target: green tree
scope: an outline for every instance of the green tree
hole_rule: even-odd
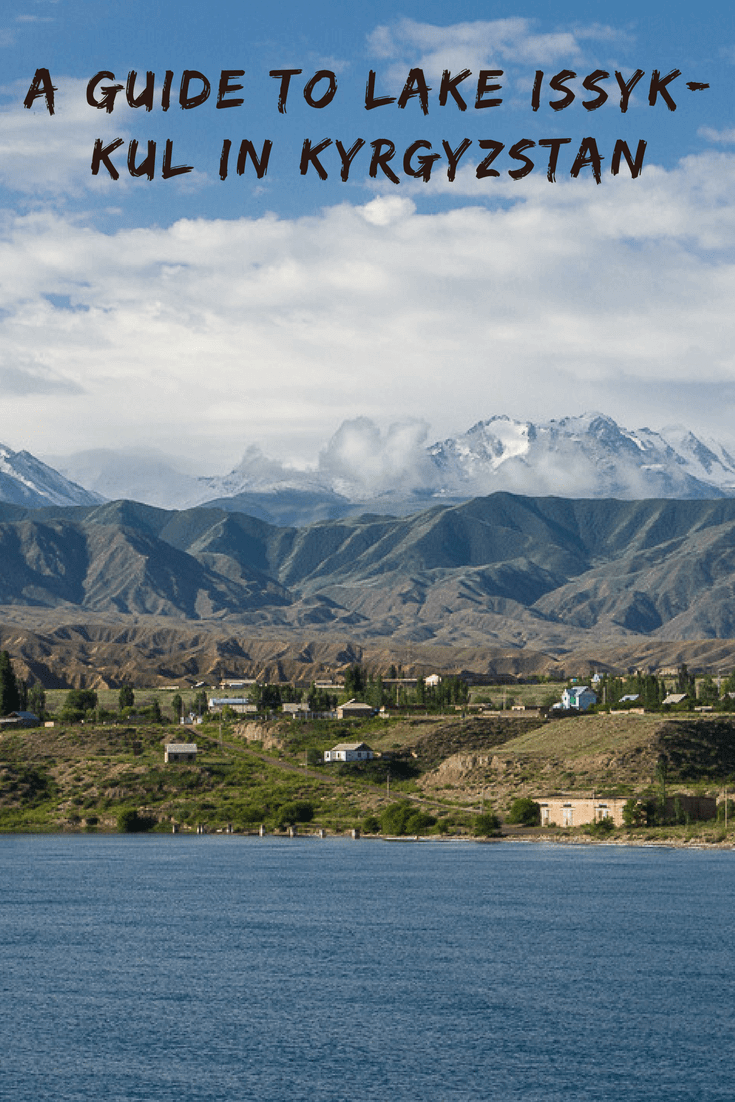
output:
[[[490,837],[497,834],[500,830],[501,824],[500,820],[496,813],[489,810],[476,816],[473,825],[473,834],[477,837]]]
[[[380,824],[382,833],[396,835],[417,834],[433,826],[436,822],[436,817],[416,807],[408,801],[400,801],[384,809],[380,815]]]
[[[122,711],[127,708],[133,708],[135,701],[133,688],[128,684],[123,684],[119,690],[118,701],[119,710]]]
[[[20,708],[20,696],[18,684],[13,668],[8,650],[2,650],[0,654],[0,715],[7,715],[11,712],[16,711]]]
[[[694,675],[689,673],[688,669],[686,664],[682,664],[678,669],[677,682],[677,692],[684,693],[692,697],[696,696],[695,689],[695,679]]]
[[[62,720],[74,722],[85,718],[88,713],[93,711],[97,708],[98,700],[97,693],[90,689],[72,689],[67,692],[61,713]]]
[[[158,823],[156,817],[141,814],[138,810],[130,808],[120,812],[117,819],[118,831],[125,833],[133,833],[146,832],[150,830]]]
[[[46,701],[45,692],[42,685],[38,682],[34,682],[30,687],[28,691],[28,709],[42,720],[46,718]]]
[[[278,813],[278,823],[281,828],[299,823],[304,823],[312,821],[314,814],[314,808],[312,802],[305,800],[295,800],[282,805]]]
[[[529,798],[517,798],[512,804],[506,821],[510,824],[517,824],[529,826],[535,826],[540,824],[541,818],[541,812],[540,805],[535,801]]]
[[[361,664],[355,663],[349,667],[345,673],[344,686],[345,692],[349,698],[360,699],[366,687],[366,679]]]
[[[626,826],[631,827],[649,826],[655,825],[656,819],[656,806],[655,801],[651,800],[644,801],[636,798],[630,798],[623,807],[623,821]]]
[[[171,707],[175,718],[180,720],[184,707],[183,700],[180,694],[176,692],[171,701]]]
[[[701,704],[706,705],[715,705],[719,700],[719,692],[716,684],[711,676],[707,675],[701,681],[699,686],[698,697]]]
[[[155,723],[159,723],[163,722],[163,719],[158,699],[154,698],[150,704],[146,709],[146,717],[150,719],[151,722]]]

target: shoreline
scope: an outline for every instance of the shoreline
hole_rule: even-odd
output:
[[[285,842],[339,840],[347,842],[381,842],[391,844],[437,843],[442,844],[548,844],[562,846],[604,846],[660,849],[735,850],[735,837],[715,840],[699,837],[688,839],[672,837],[668,838],[640,838],[627,836],[618,838],[595,838],[588,835],[572,835],[516,833],[485,837],[475,837],[468,835],[365,835],[353,839],[348,833],[328,833],[321,837],[318,833],[306,832],[289,837],[286,833],[270,832],[260,836],[258,832],[228,832],[216,830],[199,834],[195,831],[173,832],[155,831],[135,832],[105,831],[62,831],[0,830],[0,838],[22,836],[91,838],[132,837],[136,832],[139,837],[234,838],[274,838]]]

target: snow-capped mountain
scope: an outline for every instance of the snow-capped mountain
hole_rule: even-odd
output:
[[[629,430],[599,412],[536,423],[498,416],[479,422],[467,431],[426,447],[425,432],[398,427],[384,435],[365,417],[342,425],[310,468],[300,469],[266,457],[257,447],[249,446],[241,462],[225,476],[198,476],[183,473],[159,453],[90,451],[56,461],[66,475],[95,491],[80,499],[84,491],[26,453],[9,453],[20,472],[20,457],[46,473],[43,491],[36,486],[41,478],[15,476],[13,498],[0,481],[0,499],[31,503],[17,495],[24,487],[45,494],[43,503],[77,503],[125,497],[166,508],[185,508],[213,502],[231,510],[251,513],[277,524],[300,524],[361,511],[407,514],[439,502],[456,502],[502,490],[532,496],[700,499],[735,496],[735,459],[720,443],[698,437],[684,427]],[[56,479],[64,499],[50,496],[50,475]]]
[[[686,429],[674,428],[661,433],[644,428],[633,431],[620,426],[611,418],[597,412],[543,423],[521,422],[500,415],[478,423],[465,433],[433,445],[428,450],[437,470],[437,480],[444,493],[479,495],[501,490],[526,494],[574,497],[661,498],[706,498],[735,494],[735,461],[721,445],[701,441]]]
[[[81,505],[93,505],[103,500],[100,496],[71,481],[26,451],[15,451],[0,443],[0,501],[33,508],[54,505],[64,506]]]

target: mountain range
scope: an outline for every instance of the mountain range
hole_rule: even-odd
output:
[[[294,472],[251,451],[240,466],[223,479],[179,479],[177,494],[220,497],[188,508],[164,508],[130,500],[104,501],[98,484],[86,488],[25,452],[0,453],[0,646],[22,655],[23,669],[49,683],[132,680],[200,675],[209,669],[286,676],[305,669],[310,677],[371,650],[378,660],[409,662],[420,653],[438,668],[513,673],[557,671],[568,660],[613,668],[699,660],[724,668],[735,659],[735,463],[723,447],[685,432],[628,431],[600,415],[534,425],[497,417],[477,424],[468,433],[413,451],[397,475],[372,483],[339,465],[332,443],[312,472]],[[497,482],[552,487],[578,482],[590,490],[585,498],[499,491],[472,497],[475,488]],[[157,485],[164,497],[170,489],[165,468]],[[145,487],[145,461],[138,469],[139,486]]]
[[[95,500],[126,498],[168,509],[213,504],[231,511],[245,512],[277,525],[300,525],[367,512],[405,516],[437,503],[454,504],[498,491],[526,494],[635,500],[650,498],[708,499],[735,496],[735,459],[720,442],[701,439],[685,428],[629,430],[603,414],[594,413],[537,423],[497,416],[481,421],[464,433],[427,446],[422,432],[396,432],[386,441],[365,417],[343,424],[310,469],[299,469],[269,459],[252,445],[236,467],[225,476],[196,476],[179,471],[167,457],[154,452],[87,451],[53,460],[61,474],[24,453],[3,450],[2,473],[19,483],[0,480],[0,499],[25,504],[88,504]]]
[[[171,512],[127,501],[84,507],[29,510],[10,505],[0,506],[0,603],[6,613],[20,608],[63,611],[67,617],[151,618],[281,632],[340,633],[358,640],[387,636],[406,644],[428,642],[452,646],[488,644],[518,648],[529,646],[557,653],[644,637],[662,640],[735,638],[735,499],[634,502],[527,497],[499,493],[454,506],[438,506],[406,518],[364,515],[299,527],[275,527],[248,515],[210,507]]]

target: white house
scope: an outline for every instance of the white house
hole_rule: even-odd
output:
[[[371,760],[374,756],[372,749],[363,742],[357,742],[355,743],[342,743],[338,744],[330,750],[324,751],[324,760],[326,763],[331,762],[346,762]]]
[[[435,673],[427,676],[424,680],[425,686],[430,687],[435,687],[441,683],[442,679],[440,675]]]
[[[562,695],[561,704],[562,708],[569,710],[586,711],[588,708],[597,703],[597,694],[587,686],[574,686],[563,691]]]

